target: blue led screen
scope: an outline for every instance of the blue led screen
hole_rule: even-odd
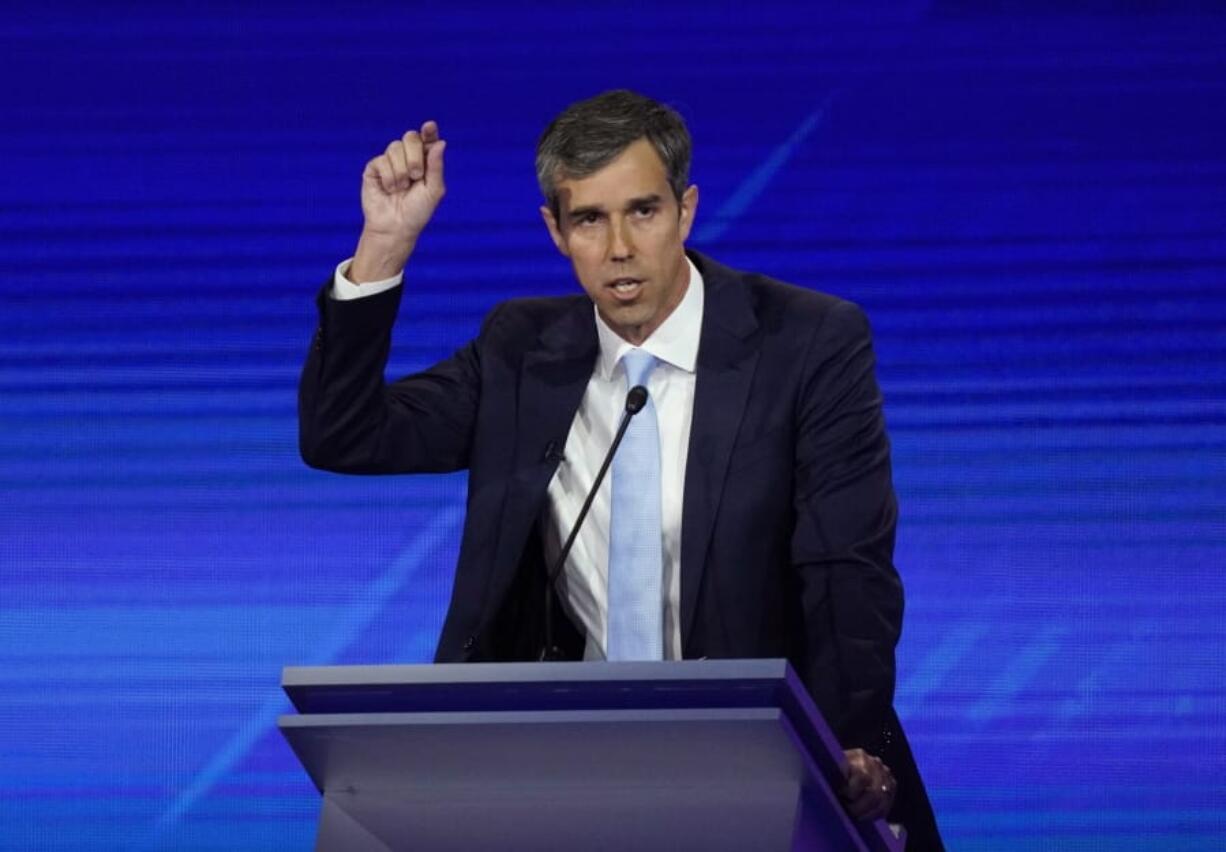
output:
[[[281,665],[429,660],[446,605],[463,510],[464,476],[348,478],[307,470],[296,455],[295,380],[315,323],[312,298],[359,233],[358,180],[363,163],[413,123],[436,117],[447,139],[448,195],[413,259],[389,374],[397,375],[444,357],[475,333],[483,313],[507,295],[573,293],[576,285],[540,223],[531,152],[541,128],[567,103],[610,87],[633,87],[676,105],[690,124],[702,197],[692,244],[722,261],[856,300],[873,322],[901,510],[897,562],[908,592],[896,700],[951,849],[1220,849],[1226,832],[1226,57],[1226,10],[1185,2],[1139,12],[1125,4],[852,4],[600,6],[426,5],[7,8],[0,20],[0,256],[4,265],[0,395],[0,849],[310,849],[318,798],[276,730]]]

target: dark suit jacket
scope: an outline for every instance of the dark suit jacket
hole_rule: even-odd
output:
[[[937,848],[939,841],[919,775],[892,709],[895,652],[903,611],[902,589],[892,562],[896,517],[888,446],[867,321],[858,307],[827,295],[730,269],[692,252],[706,287],[684,495],[681,550],[681,635],[685,658],[785,657],[790,660],[846,748],[863,747],[889,764],[900,782],[893,817],[909,827],[912,848]],[[363,473],[469,471],[467,515],[450,607],[438,646],[437,661],[535,659],[540,649],[545,574],[537,525],[557,459],[599,354],[592,303],[586,296],[511,300],[489,313],[477,338],[434,367],[385,386],[383,374],[401,289],[347,303],[329,299],[326,286],[319,299],[320,324],[301,379],[300,436],[302,456],[314,468]],[[577,659],[583,650],[580,634],[563,617],[564,646]]]

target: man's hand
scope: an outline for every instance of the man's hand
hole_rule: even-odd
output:
[[[846,783],[839,792],[849,813],[858,820],[871,820],[885,817],[893,803],[897,785],[890,769],[879,759],[860,749],[846,750]]]
[[[411,130],[389,144],[384,153],[367,162],[362,177],[361,201],[365,222],[354,260],[346,276],[356,284],[393,277],[402,270],[422,231],[430,220],[444,193],[443,158],[446,143],[440,138],[437,123],[427,120],[419,131]]]

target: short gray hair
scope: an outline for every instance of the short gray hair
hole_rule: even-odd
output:
[[[570,105],[549,124],[538,141],[535,164],[538,182],[547,204],[557,218],[559,213],[556,185],[558,180],[588,177],[600,170],[638,139],[646,138],[663,162],[669,184],[676,198],[680,200],[688,185],[692,146],[691,138],[682,117],[669,106],[629,90],[620,89],[608,91]]]

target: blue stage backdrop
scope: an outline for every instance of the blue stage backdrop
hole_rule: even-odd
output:
[[[728,263],[841,295],[865,306],[874,326],[902,511],[897,561],[908,591],[897,700],[951,847],[965,850],[1220,849],[1226,822],[1226,16],[1187,3],[1143,15],[1085,3],[1086,14],[1012,4],[846,3],[831,5],[457,6],[451,4],[212,6],[206,11],[8,5],[0,25],[0,245],[4,270],[0,350],[0,850],[309,849],[317,797],[275,729],[281,665],[427,661],[449,596],[465,477],[347,478],[307,470],[296,455],[295,384],[314,325],[313,295],[356,240],[361,166],[411,124],[436,117],[448,141],[448,196],[413,260],[390,373],[401,374],[447,355],[474,333],[484,312],[506,295],[574,292],[574,282],[539,221],[531,155],[538,131],[567,102],[620,85],[672,102],[691,122],[702,201],[693,245]]]

